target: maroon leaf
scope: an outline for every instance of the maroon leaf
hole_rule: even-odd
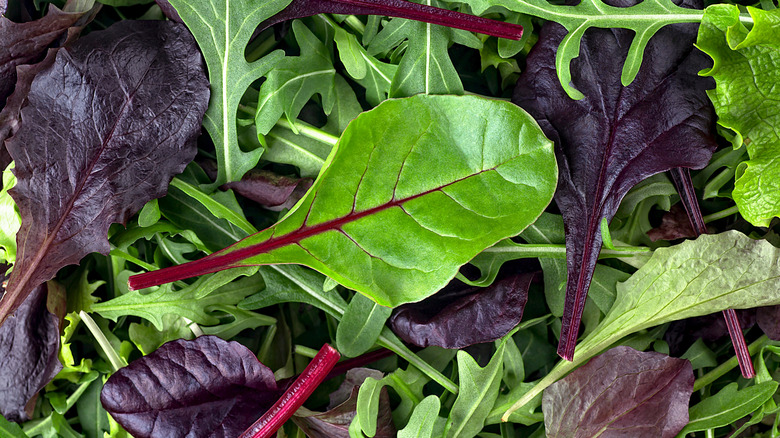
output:
[[[380,371],[364,368],[356,368],[347,372],[346,379],[335,393],[331,393],[331,402],[327,411],[323,412],[313,412],[301,408],[292,418],[296,425],[310,438],[349,438],[349,427],[356,414],[357,402],[359,387],[368,376],[381,380],[383,376]],[[397,432],[392,420],[392,414],[389,397],[386,388],[382,388],[379,399],[377,423],[375,438],[391,438],[396,436]]]
[[[721,314],[715,312],[715,314],[675,321],[671,323],[664,335],[664,340],[669,346],[671,355],[676,356],[682,355],[694,342],[700,338],[707,342],[715,342],[725,337],[728,333],[728,329],[725,320]],[[737,316],[741,327],[744,331],[750,328],[757,322],[757,315],[754,309],[737,310]]]
[[[3,359],[3,365],[0,369],[0,412],[7,419],[13,421],[25,421],[30,419],[38,392],[63,368],[58,358],[61,318],[65,314],[57,315],[50,312],[46,302],[50,302],[64,311],[64,306],[59,306],[57,300],[64,302],[65,294],[54,284],[42,284],[35,288],[19,308],[15,317],[10,319],[0,327],[0,355]],[[1,266],[0,271],[5,272],[8,266]]]
[[[101,393],[101,401],[105,409],[129,432],[137,438],[178,436],[235,438],[274,403],[281,393],[274,379],[273,372],[258,361],[251,351],[237,342],[228,342],[214,336],[202,336],[191,341],[179,340],[166,343],[154,352],[117,371],[105,384]]]
[[[672,240],[696,237],[698,234],[693,229],[686,210],[679,204],[674,204],[668,212],[663,215],[660,226],[652,229],[647,232],[648,237],[653,241],[664,240]]]
[[[756,322],[764,333],[771,339],[776,341],[780,339],[780,306],[768,306],[764,307],[756,308]]]
[[[237,193],[273,211],[279,211],[290,208],[300,200],[313,183],[312,178],[292,178],[278,175],[272,172],[264,170],[253,170],[244,175],[240,181],[230,182],[220,187],[224,190],[232,189]]]
[[[586,364],[546,389],[542,401],[547,437],[606,437],[629,436],[633,438],[657,438],[674,437],[688,422],[688,404],[693,391],[694,375],[689,361],[653,352],[640,352],[624,345],[612,349],[592,359]]]
[[[293,0],[288,6],[277,14],[261,23],[255,31],[255,35],[273,25],[285,21],[326,13],[349,15],[376,15],[398,17],[440,25],[505,38],[517,40],[521,38],[523,30],[522,26],[515,24],[502,22],[403,0]]]
[[[148,21],[121,21],[108,29],[79,39],[71,48],[58,51],[53,65],[33,79],[19,131],[5,143],[16,164],[15,171],[18,181],[11,193],[20,210],[22,222],[17,241],[17,261],[5,295],[0,303],[0,323],[16,309],[33,288],[54,276],[62,266],[78,263],[84,255],[93,252],[108,253],[107,229],[112,222],[124,223],[150,199],[163,196],[173,175],[181,172],[196,153],[195,142],[208,101],[208,83],[196,43],[185,27],[177,23]]]
[[[571,100],[556,81],[555,51],[567,31],[557,23],[547,23],[541,30],[540,39],[528,56],[526,69],[518,81],[513,100],[536,118],[547,135],[555,141],[560,175],[555,200],[564,217],[566,235],[568,279],[559,354],[568,360],[572,358],[586,296],[601,246],[600,222],[613,217],[623,197],[632,186],[651,175],[677,167],[702,168],[707,164],[716,145],[713,138],[714,112],[705,92],[713,83],[697,74],[711,62],[692,46],[696,38],[696,26],[683,24],[663,27],[649,42],[637,77],[627,88],[621,85],[621,63],[614,60],[624,59],[634,36],[632,31],[619,29],[589,29],[582,39],[581,55],[572,62],[573,85],[585,94],[585,98],[578,101]],[[613,0],[612,6],[628,6],[636,2],[630,0]]]
[[[461,286],[449,287],[420,302],[403,305],[397,308],[389,320],[390,326],[397,335],[406,342],[422,347],[433,345],[451,349],[459,349],[474,344],[493,341],[505,335],[521,321],[523,312],[528,296],[528,290],[535,273],[525,273],[506,277],[485,288]]]
[[[168,0],[155,0],[155,1],[162,11],[167,18],[171,20],[179,23],[183,23],[183,21],[174,7],[170,3]]]

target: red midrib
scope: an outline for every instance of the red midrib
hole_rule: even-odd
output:
[[[229,250],[240,242],[203,258],[183,264],[141,274],[134,275],[129,278],[128,283],[132,290],[142,289],[196,276],[215,272],[229,268],[242,266],[237,263],[244,259],[292,244],[297,244],[307,238],[329,231],[342,229],[343,225],[353,222],[367,216],[392,208],[400,206],[405,203],[443,189],[464,180],[498,168],[494,167],[474,173],[441,186],[401,199],[395,199],[387,203],[359,212],[352,212],[348,215],[312,226],[304,226],[292,232],[276,238],[271,238],[263,242],[234,250]]]

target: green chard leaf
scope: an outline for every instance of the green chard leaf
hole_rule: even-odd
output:
[[[730,308],[739,309],[780,304],[780,297],[776,292],[780,286],[780,249],[763,240],[754,240],[735,230],[719,234],[701,236],[672,247],[656,249],[650,260],[626,281],[618,285],[615,303],[599,326],[578,345],[572,362],[562,361],[530,391],[519,398],[504,416],[521,407],[547,387],[572,370],[631,333],[672,321],[715,313]]]
[[[245,152],[240,149],[237,139],[236,114],[240,100],[251,83],[269,72],[274,65],[283,58],[282,51],[275,51],[260,59],[250,63],[245,58],[246,46],[257,25],[280,11],[289,4],[289,0],[273,0],[258,2],[250,0],[210,0],[195,2],[183,0],[171,0],[170,2],[194,36],[203,54],[207,66],[211,88],[211,98],[203,123],[216,145],[219,168],[215,186],[231,181],[237,181],[250,169],[258,163],[262,149]]]
[[[746,145],[750,158],[738,167],[733,195],[742,216],[754,225],[767,227],[774,216],[780,216],[780,164],[776,158],[780,153],[780,88],[776,87],[780,78],[780,10],[766,11],[748,7],[754,23],[750,31],[741,23],[739,10],[736,5],[712,5],[706,9],[697,40],[697,47],[712,57],[714,61],[713,67],[702,74],[715,78],[716,88],[708,93],[719,117],[719,124],[736,132]]]
[[[437,96],[419,95],[407,99],[389,100],[358,117],[345,131],[310,191],[280,222],[229,247],[197,261],[131,278],[132,287],[141,288],[241,265],[292,263],[312,267],[351,289],[363,293],[381,305],[394,306],[423,299],[438,290],[456,275],[458,268],[488,246],[518,233],[535,220],[549,203],[558,177],[551,145],[528,114],[510,103],[471,96]]]

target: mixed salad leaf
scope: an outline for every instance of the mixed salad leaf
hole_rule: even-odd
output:
[[[771,0],[743,5],[661,0],[553,2],[542,0],[274,0],[255,2],[244,0],[14,0],[0,3],[0,159],[4,171],[0,193],[0,347],[7,362],[0,375],[0,435],[12,437],[448,437],[630,436],[669,437],[780,436],[779,248],[777,170],[779,135],[780,8]]]

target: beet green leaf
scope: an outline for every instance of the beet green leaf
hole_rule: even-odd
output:
[[[582,39],[583,55],[572,64],[572,81],[587,97],[578,101],[572,100],[555,83],[556,51],[567,32],[560,24],[548,23],[541,30],[540,39],[528,56],[528,67],[519,78],[513,101],[530,112],[539,122],[546,134],[555,141],[561,180],[555,198],[566,225],[567,266],[568,276],[565,309],[558,352],[564,359],[572,358],[587,293],[601,246],[600,224],[605,217],[609,221],[615,214],[623,197],[635,184],[652,175],[677,167],[702,168],[707,164],[715,147],[712,131],[714,114],[705,92],[712,82],[697,75],[707,64],[706,56],[690,47],[697,33],[694,25],[676,25],[660,30],[648,45],[645,66],[629,86],[622,87],[620,67],[613,60],[624,57],[634,35],[630,30],[591,29]],[[631,0],[621,0],[614,4],[626,6],[635,3]]]
[[[551,145],[531,117],[510,103],[473,97],[419,95],[408,99],[388,100],[350,123],[310,191],[278,224],[200,260],[130,278],[131,288],[141,288],[237,266],[284,263],[304,264],[369,297],[381,305],[392,306],[425,298],[444,286],[456,274],[459,267],[487,247],[508,236],[516,235],[539,216],[551,199],[557,174]]]
[[[717,88],[708,93],[715,106],[719,124],[736,132],[746,145],[751,159],[739,165],[733,195],[742,216],[754,225],[767,227],[774,216],[780,216],[780,167],[776,158],[780,152],[780,90],[777,86],[780,76],[777,66],[780,61],[780,10],[766,11],[753,8],[748,9],[753,18],[754,26],[750,31],[741,23],[739,9],[734,5],[714,5],[706,10],[696,45],[714,59],[714,66],[703,73],[716,79]]]
[[[13,312],[35,286],[52,278],[61,267],[78,262],[90,252],[109,253],[108,226],[115,222],[123,223],[149,200],[164,195],[173,174],[180,173],[196,153],[195,141],[208,98],[208,86],[193,39],[182,25],[166,22],[126,21],[79,39],[70,49],[59,50],[51,68],[37,75],[28,94],[28,105],[22,109],[22,123],[18,132],[5,143],[15,162],[16,185],[10,192],[19,208],[23,223],[18,233],[16,264],[0,306],[0,322]]]
[[[688,423],[688,405],[693,389],[694,377],[690,362],[653,352],[642,352],[621,345],[598,356],[545,390],[542,404],[547,437],[619,436],[625,434],[638,438],[672,438]]]

